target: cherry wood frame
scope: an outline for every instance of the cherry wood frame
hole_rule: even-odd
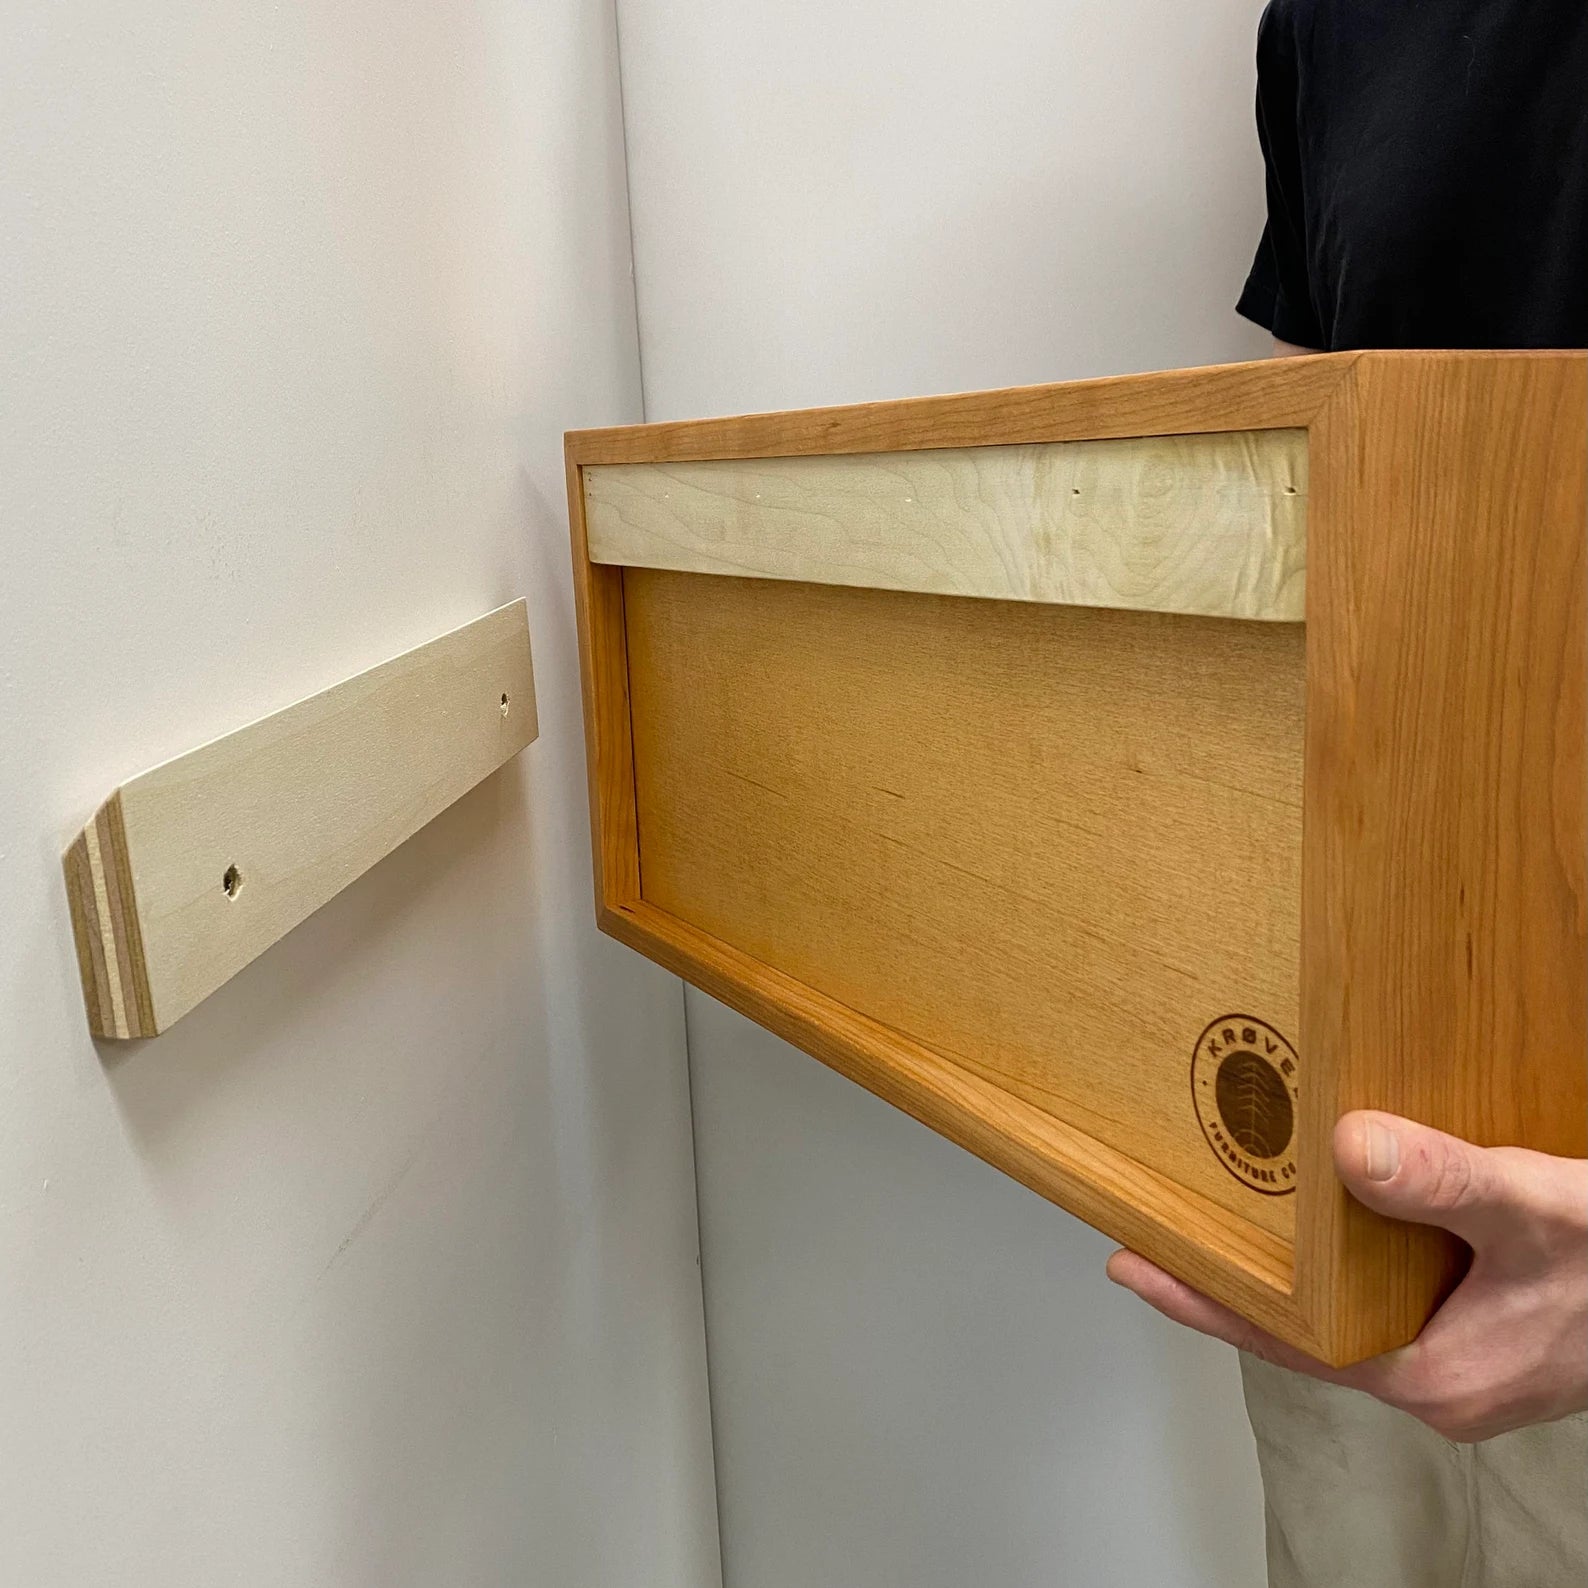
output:
[[[566,455],[589,771],[597,911],[600,927],[1276,1334],[1331,1364],[1349,1363],[1412,1339],[1461,1271],[1464,1253],[1442,1233],[1380,1219],[1349,1198],[1328,1167],[1333,1120],[1351,1107],[1387,1108],[1483,1143],[1517,1143],[1572,1156],[1588,1153],[1588,763],[1585,759],[1585,545],[1588,541],[1588,353],[1347,353],[823,410],[570,432]],[[1296,1144],[1301,1173],[1293,1247],[1252,1228],[1054,1117],[648,903],[641,887],[622,569],[589,560],[581,470],[596,465],[886,452],[1294,427],[1306,429],[1309,449],[1300,1051],[1305,1065]]]

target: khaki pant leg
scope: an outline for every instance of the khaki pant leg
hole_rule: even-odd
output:
[[[1243,1378],[1265,1490],[1270,1588],[1583,1588],[1588,1582],[1588,1414],[1520,1431],[1473,1446],[1455,1446],[1411,1418],[1354,1391],[1328,1386],[1243,1355]]]
[[[1467,1588],[1583,1588],[1588,1582],[1588,1415],[1580,1415],[1502,1436],[1472,1447],[1475,1550]]]
[[[1242,1355],[1243,1382],[1264,1484],[1270,1588],[1470,1588],[1463,1576],[1469,1548],[1468,1480],[1461,1451],[1415,1420],[1360,1393],[1324,1384]]]

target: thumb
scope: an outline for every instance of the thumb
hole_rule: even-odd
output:
[[[1445,1228],[1477,1250],[1506,1228],[1515,1213],[1515,1197],[1503,1157],[1442,1132],[1384,1112],[1358,1111],[1342,1116],[1332,1136],[1336,1170],[1347,1189],[1362,1203],[1387,1217]]]

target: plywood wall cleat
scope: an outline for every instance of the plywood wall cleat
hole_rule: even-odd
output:
[[[114,791],[68,848],[63,865],[90,1030],[100,1038],[154,1037],[535,738],[537,717],[525,602],[520,601],[143,773]]]

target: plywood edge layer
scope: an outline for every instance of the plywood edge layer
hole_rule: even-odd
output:
[[[99,1038],[124,1039],[153,1036],[155,1028],[121,817],[119,791],[104,803],[68,848],[64,861],[69,906],[90,1031]]]
[[[856,455],[587,466],[583,471],[589,554],[594,563],[974,597],[1285,622],[1301,621],[1304,613],[1308,463],[1306,431],[1293,428]]]
[[[642,903],[603,907],[601,929],[661,964],[1040,1194],[1242,1314],[1307,1347],[1313,1344],[1292,1297],[1293,1246],[929,1050],[653,906]]]
[[[519,601],[130,779],[110,796],[64,852],[64,874],[89,1027],[96,1037],[122,1039],[155,1036],[536,737],[538,729],[525,602]]]

